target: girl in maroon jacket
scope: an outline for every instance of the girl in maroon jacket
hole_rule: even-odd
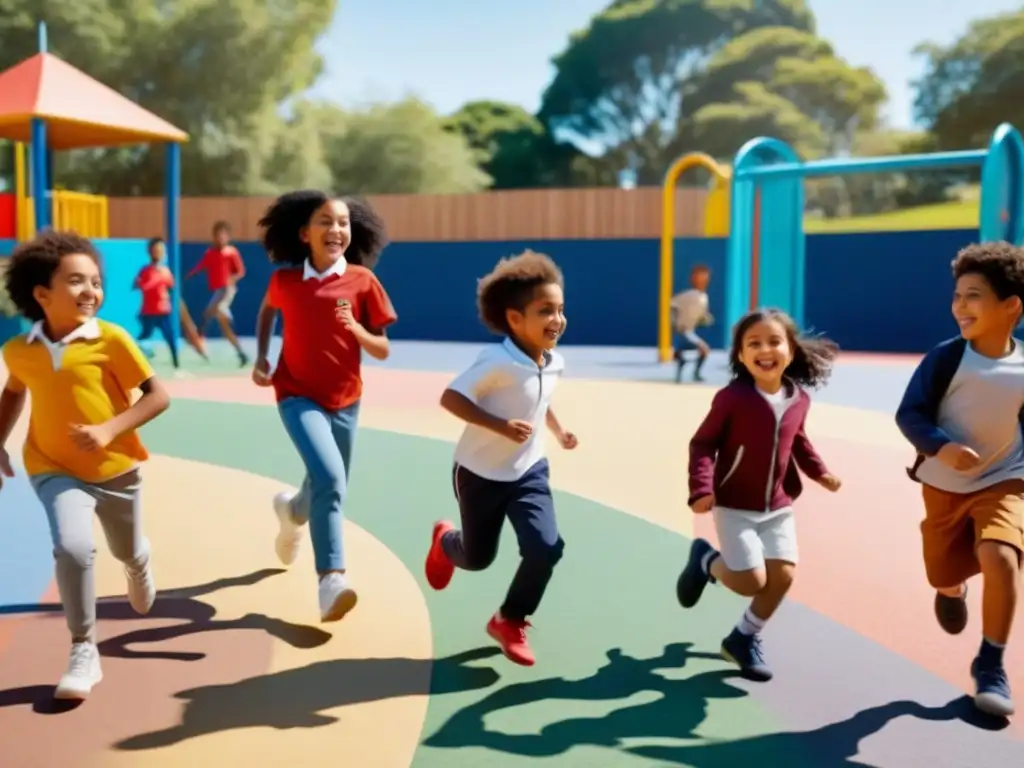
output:
[[[689,608],[697,604],[707,583],[718,581],[738,594],[754,599],[720,649],[724,658],[736,663],[747,678],[766,682],[773,677],[762,652],[760,632],[781,603],[793,581],[798,554],[792,505],[803,489],[797,468],[833,493],[841,487],[839,479],[830,474],[805,433],[805,421],[811,399],[801,387],[817,387],[827,381],[838,346],[823,338],[801,338],[793,321],[781,311],[768,309],[748,313],[735,327],[730,359],[733,382],[716,393],[709,412],[690,442],[689,475],[689,503],[695,514],[713,513],[720,551],[701,538],[693,540],[687,565],[678,579],[677,594],[682,607]]]

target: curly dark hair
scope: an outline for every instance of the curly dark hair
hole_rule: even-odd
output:
[[[262,229],[261,240],[273,264],[301,265],[311,254],[310,246],[301,240],[300,233],[317,210],[334,198],[319,190],[301,190],[282,195],[267,210],[257,224]],[[351,227],[351,241],[345,253],[346,262],[373,269],[388,241],[384,222],[369,204],[361,198],[344,196],[339,198],[349,208]]]
[[[501,259],[492,271],[478,281],[477,302],[481,320],[488,329],[499,335],[507,335],[512,332],[507,319],[507,309],[523,311],[531,300],[537,287],[550,284],[564,285],[563,276],[560,269],[549,256],[529,250],[518,255]]]
[[[734,327],[729,360],[731,373],[734,379],[752,381],[752,376],[740,359],[743,341],[750,328],[762,321],[775,321],[783,326],[794,357],[785,371],[786,377],[799,385],[810,388],[817,388],[825,384],[832,372],[832,366],[839,349],[835,342],[824,337],[811,337],[801,335],[794,321],[785,313],[780,310],[769,308],[749,312]]]
[[[951,264],[954,280],[968,274],[976,274],[982,276],[1000,300],[1005,300],[1015,295],[1024,303],[1024,249],[1006,242],[992,242],[971,245],[961,250]]]
[[[49,287],[63,257],[78,254],[85,255],[92,259],[98,266],[102,266],[100,254],[91,241],[75,232],[46,230],[33,239],[18,246],[11,255],[4,277],[6,290],[12,302],[22,316],[31,321],[40,321],[45,319],[44,311],[33,295],[35,287]]]

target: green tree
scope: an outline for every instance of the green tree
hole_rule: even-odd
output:
[[[277,146],[277,135],[284,121],[277,114],[288,98],[309,88],[321,71],[321,61],[314,49],[315,40],[326,30],[338,0],[293,0],[287,3],[256,0],[182,0],[147,4],[138,0],[0,0],[0,68],[6,68],[36,52],[36,22],[48,22],[50,51],[189,133],[192,140],[183,147],[183,193],[192,195],[243,194],[271,189],[276,186],[264,173]],[[58,179],[67,186],[111,194],[161,194],[163,182],[163,153],[160,148],[134,147],[122,149],[63,153],[58,159]]]
[[[363,194],[407,193],[416,194],[468,193],[486,189],[492,179],[477,167],[473,150],[463,137],[446,129],[445,121],[418,99],[410,98],[396,103],[372,105],[363,111],[345,113],[321,106],[317,119],[322,131],[323,153],[337,189],[350,193]]]
[[[683,93],[688,83],[704,72],[710,58],[731,40],[759,27],[789,27],[813,33],[813,17],[804,0],[616,0],[591,20],[587,28],[574,34],[563,52],[553,59],[557,74],[545,92],[539,116],[554,134],[602,144],[620,158],[630,158],[637,167],[640,183],[657,181],[672,158],[692,141],[691,108]],[[728,103],[728,99],[708,98],[705,103]]]
[[[601,160],[584,155],[570,142],[557,142],[541,121],[520,106],[493,101],[474,101],[464,105],[445,120],[447,129],[464,137],[473,151],[478,166],[492,178],[492,189],[516,189],[587,185],[604,176]]]
[[[917,119],[929,127],[940,149],[958,149],[984,146],[995,128],[1002,122],[1009,122],[1024,130],[1024,9],[972,22],[961,36],[948,46],[925,42],[914,50],[925,61],[925,73],[916,83],[915,112]]]
[[[877,128],[879,108],[886,98],[885,86],[869,69],[852,67],[836,55],[830,44],[807,31],[784,27],[760,27],[728,42],[711,58],[704,73],[689,82],[684,91],[685,102],[692,110],[690,128],[694,140],[703,150],[719,157],[729,157],[748,139],[758,135],[772,135],[792,144],[804,158],[852,152],[857,134]]]

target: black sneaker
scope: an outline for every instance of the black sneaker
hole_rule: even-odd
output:
[[[980,658],[975,658],[971,666],[971,673],[976,685],[975,704],[979,710],[993,717],[1007,718],[1014,714],[1015,709],[1012,701],[1010,687],[1007,675],[1002,666],[990,666],[983,664]]]
[[[745,635],[735,629],[722,641],[721,654],[725,659],[734,663],[738,666],[743,677],[753,681],[766,682],[772,679],[773,673],[766,663],[764,657],[761,639],[759,635]]]
[[[950,597],[937,592],[934,601],[934,611],[940,627],[946,632],[952,635],[957,635],[965,629],[968,621],[968,611],[966,603],[966,585],[963,595],[959,597]]]
[[[690,608],[696,605],[709,581],[714,581],[704,569],[703,562],[706,556],[710,553],[718,554],[709,542],[698,537],[692,542],[687,563],[677,581],[677,597],[681,607]]]

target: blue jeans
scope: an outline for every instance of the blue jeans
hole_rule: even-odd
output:
[[[319,573],[345,569],[342,528],[343,507],[347,492],[347,483],[359,409],[358,402],[338,411],[327,411],[308,399],[293,396],[280,402],[278,407],[284,426],[306,466],[306,475],[299,493],[292,502],[292,515],[296,523],[309,522],[316,568]]]

